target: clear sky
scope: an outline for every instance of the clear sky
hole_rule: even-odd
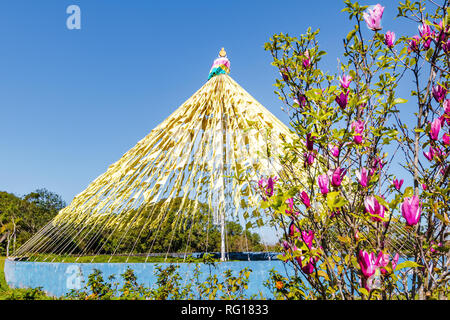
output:
[[[287,116],[280,110],[281,104],[275,94],[273,85],[277,72],[271,65],[271,53],[264,51],[263,46],[273,34],[282,32],[300,36],[309,27],[321,29],[320,38],[322,49],[329,52],[324,60],[323,69],[336,72],[337,59],[342,53],[342,40],[353,25],[341,10],[344,6],[343,1],[210,1],[92,0],[1,0],[0,5],[0,155],[0,189],[22,196],[42,186],[61,195],[68,203],[92,181],[168,116],[206,82],[209,70],[221,47],[225,47],[231,62],[231,76],[263,105],[287,124]],[[417,32],[417,26],[399,27],[405,21],[393,20],[397,12],[394,1],[379,2],[386,7],[383,22],[384,29],[410,35]],[[81,8],[81,30],[69,30],[66,26],[66,8],[74,3]]]

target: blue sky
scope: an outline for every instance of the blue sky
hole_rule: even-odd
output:
[[[271,54],[263,50],[263,46],[273,34],[282,32],[300,36],[309,27],[322,29],[319,38],[323,50],[329,51],[321,68],[333,72],[337,70],[337,59],[342,53],[342,40],[353,25],[341,10],[344,6],[343,1],[177,1],[165,2],[145,0],[87,0],[81,1],[45,0],[41,1],[3,0],[0,4],[0,97],[1,109],[0,136],[0,189],[20,195],[44,187],[61,195],[68,203],[92,181],[168,116],[206,82],[209,70],[221,47],[225,47],[231,62],[231,76],[263,105],[287,124],[287,116],[280,110],[281,104],[275,94],[273,85],[277,72],[271,65]],[[417,27],[394,18],[397,12],[393,1],[379,2],[386,7],[383,19],[383,29],[411,35],[417,32]],[[81,30],[68,30],[66,26],[66,7],[76,3],[81,9]]]

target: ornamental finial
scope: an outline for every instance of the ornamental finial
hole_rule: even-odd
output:
[[[226,52],[224,48],[222,48],[219,53],[219,58],[215,59],[211,68],[208,78],[208,80],[217,75],[222,74],[228,74],[230,71],[230,62],[226,56]]]
[[[223,47],[222,48],[219,53],[219,56],[222,57],[226,57],[226,52]]]

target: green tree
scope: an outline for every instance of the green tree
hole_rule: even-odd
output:
[[[10,249],[14,250],[26,241],[35,233],[47,223],[66,205],[60,196],[45,189],[38,189],[20,198],[13,194],[4,191],[0,192],[0,252],[9,255]]]

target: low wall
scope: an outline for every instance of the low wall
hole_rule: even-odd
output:
[[[16,261],[6,259],[4,268],[5,278],[9,286],[13,288],[33,288],[40,287],[49,295],[59,297],[69,293],[71,289],[81,289],[84,283],[87,283],[88,276],[96,269],[102,270],[105,281],[111,275],[115,275],[115,279],[121,286],[123,280],[119,275],[124,273],[128,267],[134,270],[138,282],[146,287],[152,287],[156,281],[156,277],[154,273],[157,265],[165,267],[171,264],[167,263],[60,263],[38,262]],[[213,273],[217,274],[219,281],[222,279],[223,272],[228,269],[232,270],[233,276],[237,276],[239,271],[247,267],[252,270],[249,279],[249,285],[245,295],[248,299],[252,295],[261,293],[266,299],[272,296],[268,289],[264,287],[264,283],[269,277],[269,271],[273,268],[285,276],[286,272],[284,263],[279,260],[267,260],[265,261],[229,261],[216,263],[216,268],[213,268]],[[178,263],[179,268],[178,272],[182,276],[181,285],[187,285],[192,278],[192,274],[195,267],[193,263]],[[201,280],[204,281],[209,274],[209,266],[200,262]]]

